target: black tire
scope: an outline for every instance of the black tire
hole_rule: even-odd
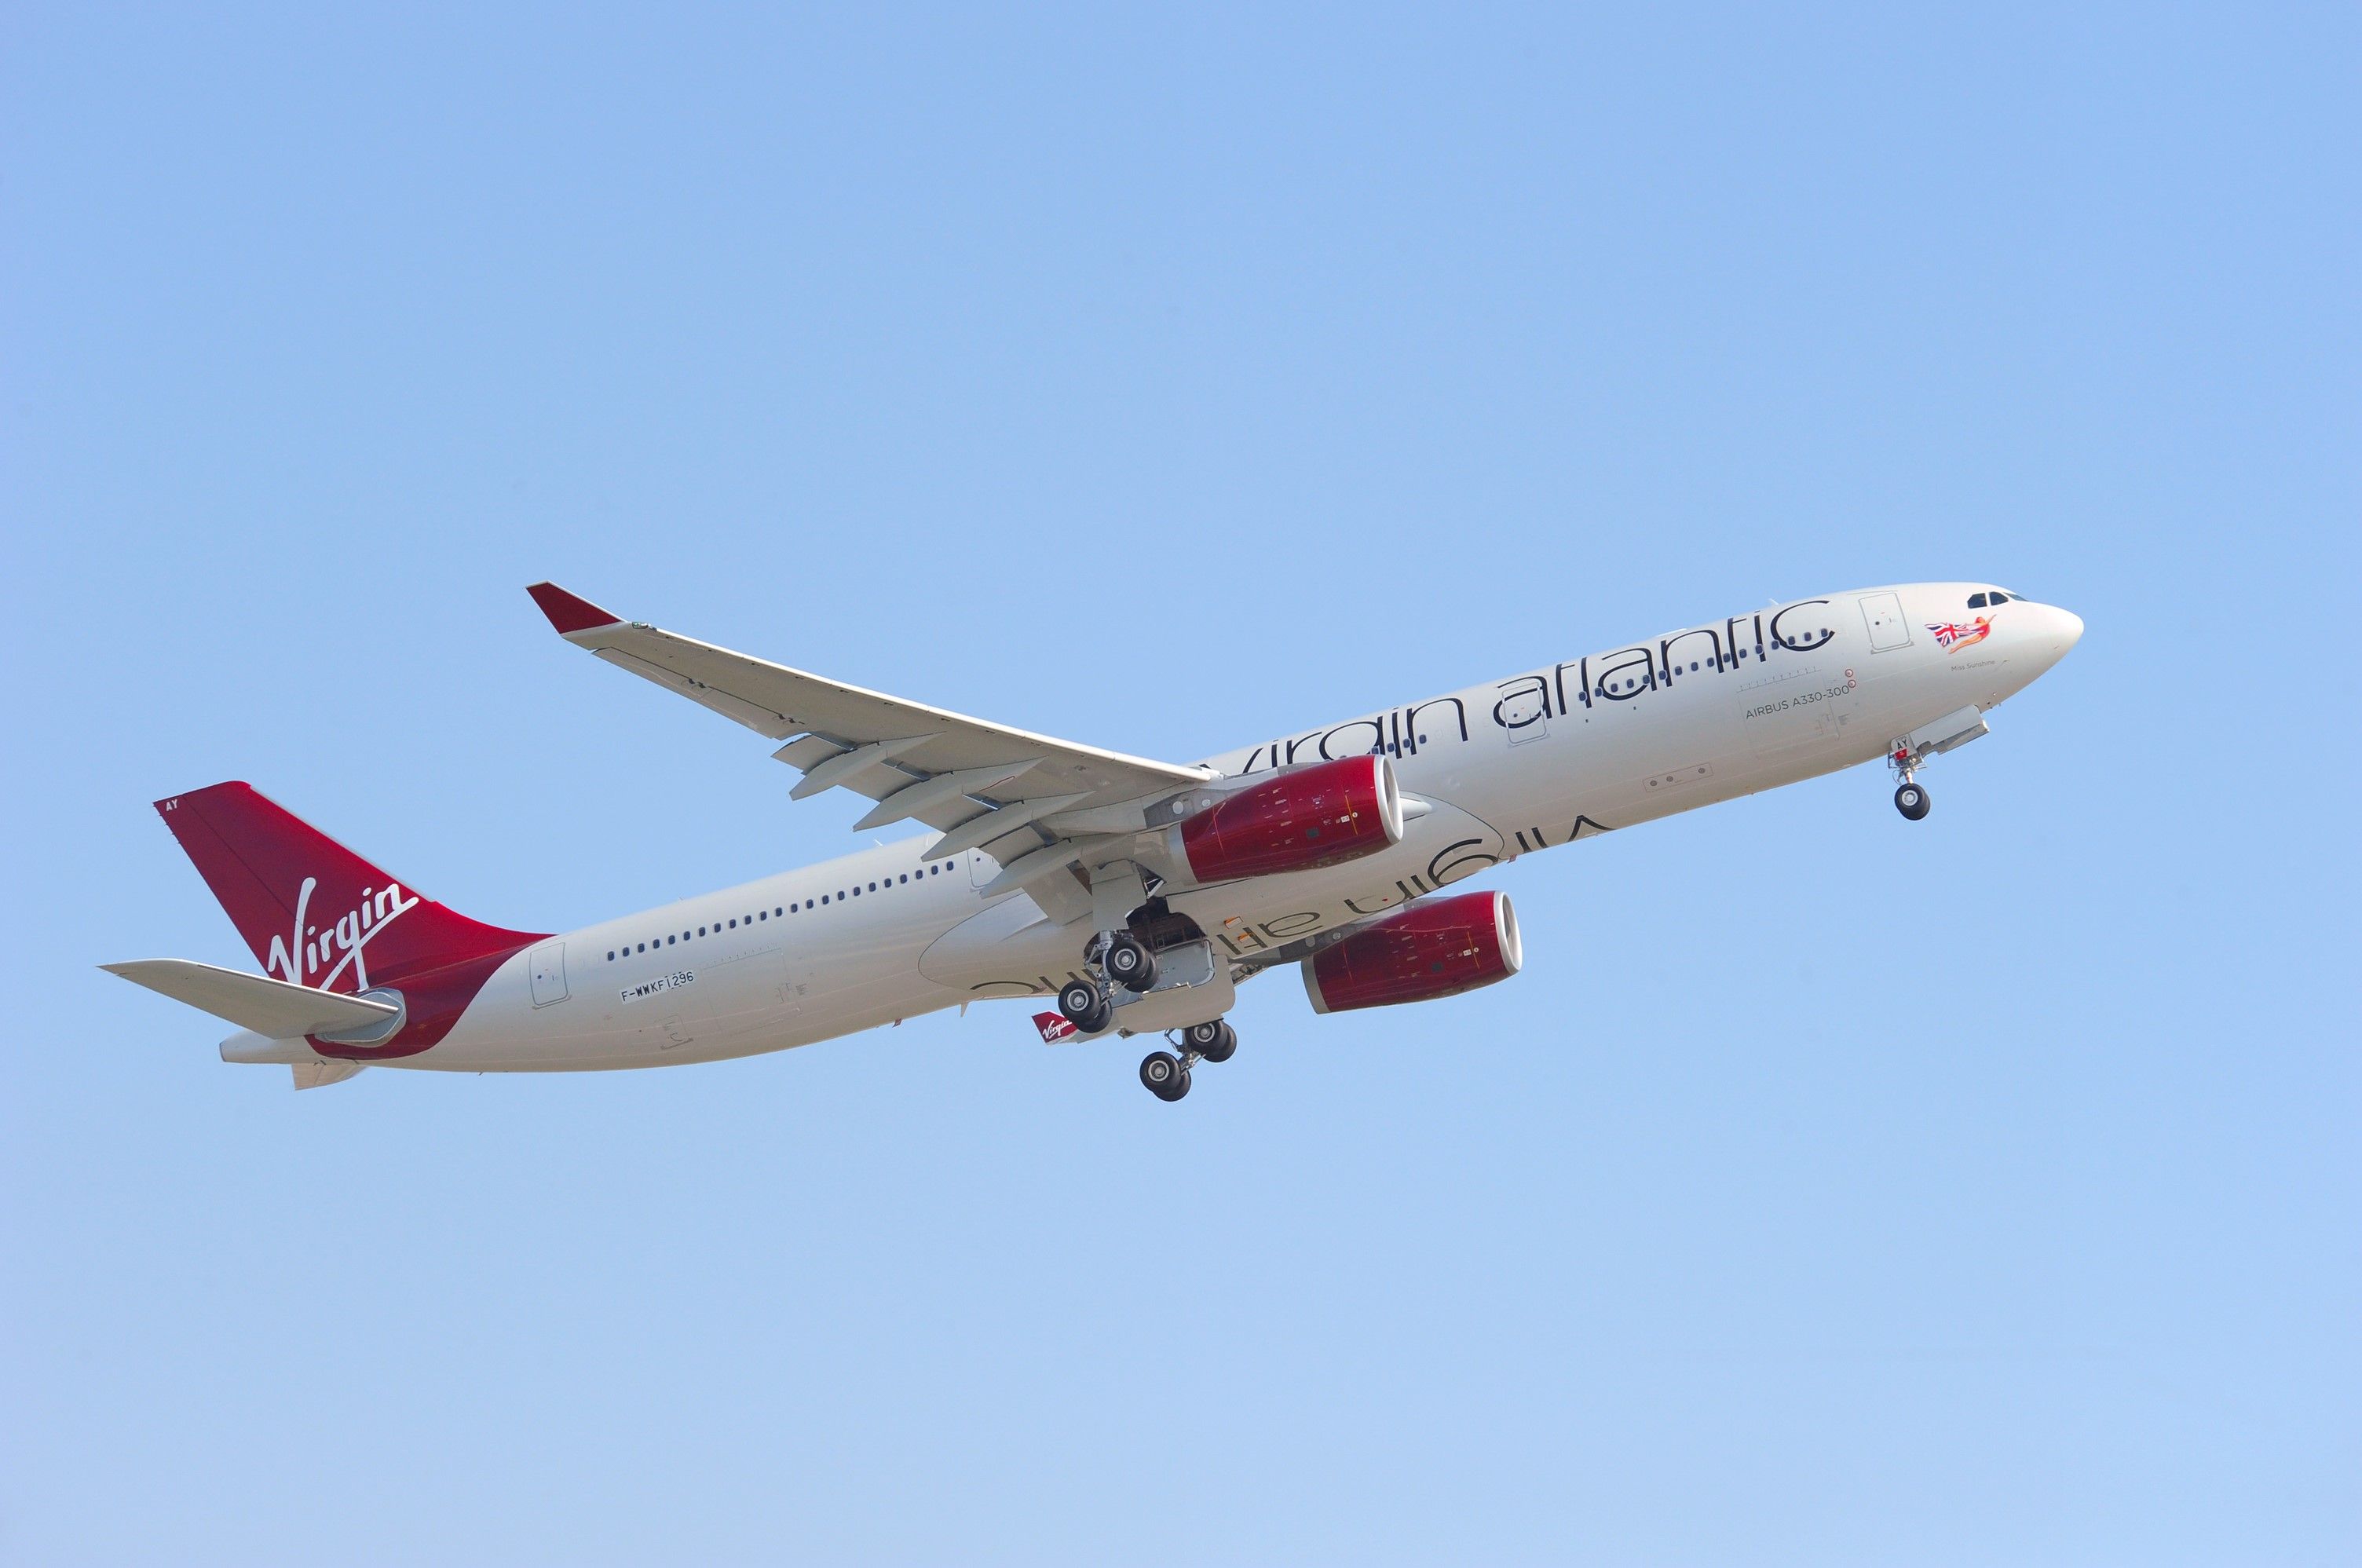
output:
[[[1058,999],[1059,1011],[1068,1021],[1087,1032],[1096,1032],[1087,1021],[1103,1015],[1108,1005],[1098,988],[1087,981],[1075,980],[1061,988]]]
[[[1207,1023],[1192,1026],[1183,1033],[1187,1047],[1204,1060],[1218,1065],[1230,1059],[1237,1047],[1237,1037],[1234,1030],[1225,1021],[1219,1020]]]
[[[1119,933],[1110,942],[1100,962],[1111,981],[1135,992],[1144,993],[1153,986],[1158,970],[1153,955],[1136,939],[1126,933]]]
[[[1915,822],[1923,819],[1928,814],[1932,803],[1927,791],[1915,782],[1906,782],[1898,787],[1894,795],[1895,807],[1905,819]]]
[[[1140,1067],[1141,1082],[1158,1099],[1169,1101],[1177,1099],[1187,1091],[1187,1076],[1177,1057],[1167,1052],[1154,1051],[1144,1056]]]

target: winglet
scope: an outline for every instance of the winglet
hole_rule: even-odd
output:
[[[563,635],[619,624],[621,618],[573,594],[551,582],[543,581],[529,586],[527,591],[557,631]]]

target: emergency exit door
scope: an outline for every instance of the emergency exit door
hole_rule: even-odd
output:
[[[568,995],[564,959],[565,944],[561,941],[545,944],[534,950],[529,959],[531,989],[534,1006],[539,1008],[565,1000]]]
[[[1891,592],[1862,595],[1860,602],[1872,652],[1887,651],[1909,646],[1912,640],[1911,632],[1898,595]]]

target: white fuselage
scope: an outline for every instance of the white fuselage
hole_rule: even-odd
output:
[[[1250,959],[1537,850],[1879,758],[1897,737],[1965,706],[1992,707],[2028,685],[2073,646],[2081,624],[2067,612],[2018,599],[1986,613],[1966,607],[1978,583],[1934,583],[1840,593],[1748,613],[1209,758],[1227,777],[1381,749],[1393,758],[1404,793],[1429,804],[1391,849],[1327,869],[1253,878],[1167,894],[1171,909],[1193,918],[1221,952]],[[999,867],[976,852],[929,861],[929,834],[554,936],[507,960],[438,1044],[388,1066],[469,1071],[623,1068],[738,1056],[806,1044],[978,999],[1046,995],[1078,969],[1088,929],[1051,922],[1023,892],[982,893]],[[1934,626],[1962,629],[1940,643]]]

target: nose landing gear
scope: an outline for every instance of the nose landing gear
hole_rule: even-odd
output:
[[[1900,779],[1893,796],[1896,810],[1907,820],[1915,822],[1924,819],[1931,810],[1932,802],[1928,791],[1915,781],[1915,767],[1926,759],[1926,754],[1915,751],[1906,744],[1899,744],[1887,758],[1890,767]]]
[[[1935,756],[1955,749],[1989,733],[1982,708],[1971,703],[1931,722],[1892,742],[1887,762],[1899,781],[1893,797],[1898,811],[1905,819],[1915,822],[1926,818],[1932,805],[1927,791],[1915,782],[1915,770]]]

